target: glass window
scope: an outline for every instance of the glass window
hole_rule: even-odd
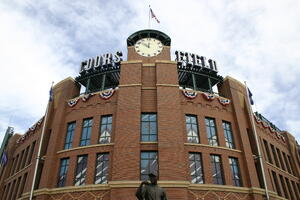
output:
[[[86,173],[87,169],[87,157],[89,156],[85,155],[80,155],[82,156],[78,156],[77,161],[77,163],[75,175],[75,181],[74,181],[76,186],[83,185],[85,184]]]
[[[213,179],[213,183],[216,184],[224,184],[223,172],[222,165],[221,157],[218,155],[211,155],[212,174]]]
[[[289,194],[291,198],[291,199],[295,199],[291,186],[288,178],[285,177],[286,184],[288,189]]]
[[[189,143],[199,143],[198,125],[197,121],[197,117],[192,115],[187,115],[185,116],[186,122],[186,126],[187,138]]]
[[[84,119],[83,122],[82,133],[80,142],[80,146],[85,146],[90,145],[91,132],[92,126],[92,118],[88,119]]]
[[[226,145],[228,148],[235,149],[235,145],[234,141],[233,136],[231,125],[231,123],[223,121],[222,125],[223,124],[224,133]]]
[[[141,152],[141,180],[148,180],[148,175],[150,172],[155,173],[158,175],[158,157],[157,152],[152,152],[148,151],[150,152]]]
[[[200,153],[189,153],[189,162],[190,168],[191,182],[193,183],[204,184],[204,177],[202,165],[202,158]]]
[[[209,145],[216,146],[218,146],[218,141],[216,129],[215,122],[215,120],[211,118],[205,118],[206,129],[208,140]]]
[[[109,154],[107,153],[100,153],[102,154],[97,154],[96,163],[95,181],[95,184],[104,184],[108,182],[108,177],[109,159]]]
[[[242,184],[240,172],[238,160],[239,159],[230,157],[229,159],[229,163],[231,168],[232,178],[233,184],[234,186],[238,186],[242,187]]]
[[[285,170],[285,166],[282,158],[280,150],[277,148],[276,149],[279,159],[281,165],[281,169]]]
[[[263,140],[263,141],[267,155],[268,161],[273,164],[273,163],[270,152],[268,144],[266,140]]]
[[[74,135],[75,127],[76,123],[74,122],[70,122],[72,123],[68,123],[67,127],[67,131],[65,140],[64,149],[68,149],[72,148],[73,137]]]
[[[141,141],[157,141],[157,118],[156,114],[142,114],[141,119]]]
[[[111,141],[112,125],[112,116],[110,115],[108,116],[103,116],[101,117],[100,134],[99,143],[101,144],[110,143]]]
[[[279,167],[280,167],[279,164],[278,157],[277,157],[274,145],[270,144],[274,159],[275,163],[276,166]]]
[[[276,189],[276,190],[279,196],[282,196],[281,190],[279,184],[276,174],[273,170],[272,172],[273,179]]]
[[[286,154],[283,152],[282,151],[283,155],[287,169],[290,174],[291,172],[291,168],[288,161]]]
[[[288,192],[287,194],[287,189],[282,175],[279,175],[280,181],[281,184],[284,192],[285,197],[288,199],[289,199]]]
[[[64,158],[62,159],[61,159],[60,163],[59,174],[58,178],[57,187],[64,187],[66,182],[67,173],[69,164],[69,158]]]

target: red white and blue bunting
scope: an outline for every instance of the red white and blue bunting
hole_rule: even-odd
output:
[[[201,92],[201,94],[205,100],[210,101],[212,101],[217,97],[220,104],[224,106],[225,106],[229,105],[231,101],[230,100],[223,97],[218,96],[210,93]],[[182,89],[182,92],[185,97],[189,99],[193,99],[196,98],[198,93],[196,91],[192,90],[190,90]]]
[[[107,100],[112,97],[114,93],[118,88],[112,89],[113,88],[109,89],[95,93],[86,94],[82,96],[72,99],[67,102],[69,107],[74,107],[79,101],[80,99],[83,102],[87,102],[91,97],[99,93],[99,95],[102,99]]]
[[[271,133],[273,135],[278,139],[284,142],[285,144],[286,142],[285,137],[277,131],[267,123],[263,121],[255,115],[254,115],[255,117],[255,122],[256,120],[257,124],[261,124],[265,129],[269,129],[269,130]]]
[[[75,99],[69,100],[68,103],[69,106],[72,107],[76,105],[79,99],[77,98]]]
[[[17,144],[20,144],[24,142],[28,137],[32,135],[37,128],[41,125],[44,119],[44,117],[42,117],[39,121],[29,128],[29,130],[17,140]]]
[[[197,94],[198,93],[192,90],[182,90],[183,93],[185,97],[190,98],[188,99],[192,99],[196,98]]]
[[[114,89],[108,89],[104,91],[101,91],[99,94],[101,98],[106,100],[112,97],[115,91]]]
[[[213,101],[216,97],[214,94],[206,93],[202,93],[202,95],[205,99],[209,101]]]
[[[220,103],[224,106],[229,105],[230,104],[230,100],[228,99],[222,98],[220,97],[218,98]]]

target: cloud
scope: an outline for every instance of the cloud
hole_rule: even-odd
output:
[[[298,116],[300,112],[300,91],[297,87],[297,80],[300,75],[300,70],[297,65],[300,61],[300,56],[298,52],[300,48],[300,26],[298,22],[299,16],[300,2],[295,0],[275,1],[262,0],[258,1],[207,1],[201,0],[173,1],[169,0],[163,1],[154,0],[148,1],[96,1],[40,1],[34,0],[12,1],[3,0],[0,4],[0,24],[2,25],[0,43],[1,74],[5,74],[0,80],[1,97],[0,102],[0,140],[8,125],[16,126],[16,132],[24,132],[44,114],[48,97],[48,91],[52,81],[57,82],[69,76],[76,77],[80,61],[106,52],[114,52],[118,50],[126,51],[126,39],[132,33],[138,30],[148,28],[148,4],[150,4],[161,24],[151,21],[151,28],[160,30],[168,34],[172,40],[172,51],[181,50],[207,56],[217,61],[221,76],[230,75],[242,82],[246,80],[253,93],[257,109],[266,117],[280,128],[292,132],[300,142],[300,124]],[[14,124],[8,123],[10,116]]]

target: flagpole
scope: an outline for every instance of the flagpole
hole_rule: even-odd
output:
[[[267,200],[269,200],[269,195],[267,185],[265,174],[262,158],[261,153],[260,147],[255,125],[254,122],[254,118],[252,109],[251,104],[249,97],[248,87],[247,86],[246,81],[244,81],[246,89],[247,94],[247,98],[249,105],[250,118],[252,129],[253,129],[256,143],[258,152],[258,156],[259,162],[261,166],[261,170],[263,178],[263,182],[265,187],[265,193]]]
[[[49,99],[45,113],[44,121],[41,134],[39,145],[36,161],[32,183],[31,191],[30,192],[30,196],[29,200],[32,200],[34,191],[34,188],[36,180],[37,171],[40,159],[41,159],[40,157],[43,140],[45,133],[46,125],[48,117],[48,112],[51,102],[51,98],[52,93],[53,85],[54,82],[52,82],[50,93],[50,95]]]
[[[149,4],[149,12],[148,25],[149,30],[151,28],[150,19],[150,10],[151,8]]]

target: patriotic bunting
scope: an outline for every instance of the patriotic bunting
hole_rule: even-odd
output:
[[[86,102],[90,97],[94,95],[95,94],[90,94],[92,93],[85,95],[81,98],[83,102]]]
[[[114,90],[113,89],[110,89],[100,92],[100,94],[99,94],[101,98],[106,100],[112,97],[114,93]]]
[[[206,100],[210,101],[214,100],[216,96],[212,94],[206,93],[202,93],[202,95]]]
[[[188,99],[192,99],[196,98],[197,94],[195,91],[189,90],[182,90],[183,93],[185,97],[190,98]]]
[[[29,128],[29,130],[17,140],[17,144],[23,143],[28,137],[32,135],[37,128],[38,127],[42,124],[44,117],[42,117],[39,121]]]
[[[72,107],[76,105],[78,101],[78,99],[71,99],[73,100],[69,100],[68,103],[69,106]]]
[[[230,104],[230,100],[229,99],[221,98],[220,97],[218,98],[220,103],[225,106]]]

